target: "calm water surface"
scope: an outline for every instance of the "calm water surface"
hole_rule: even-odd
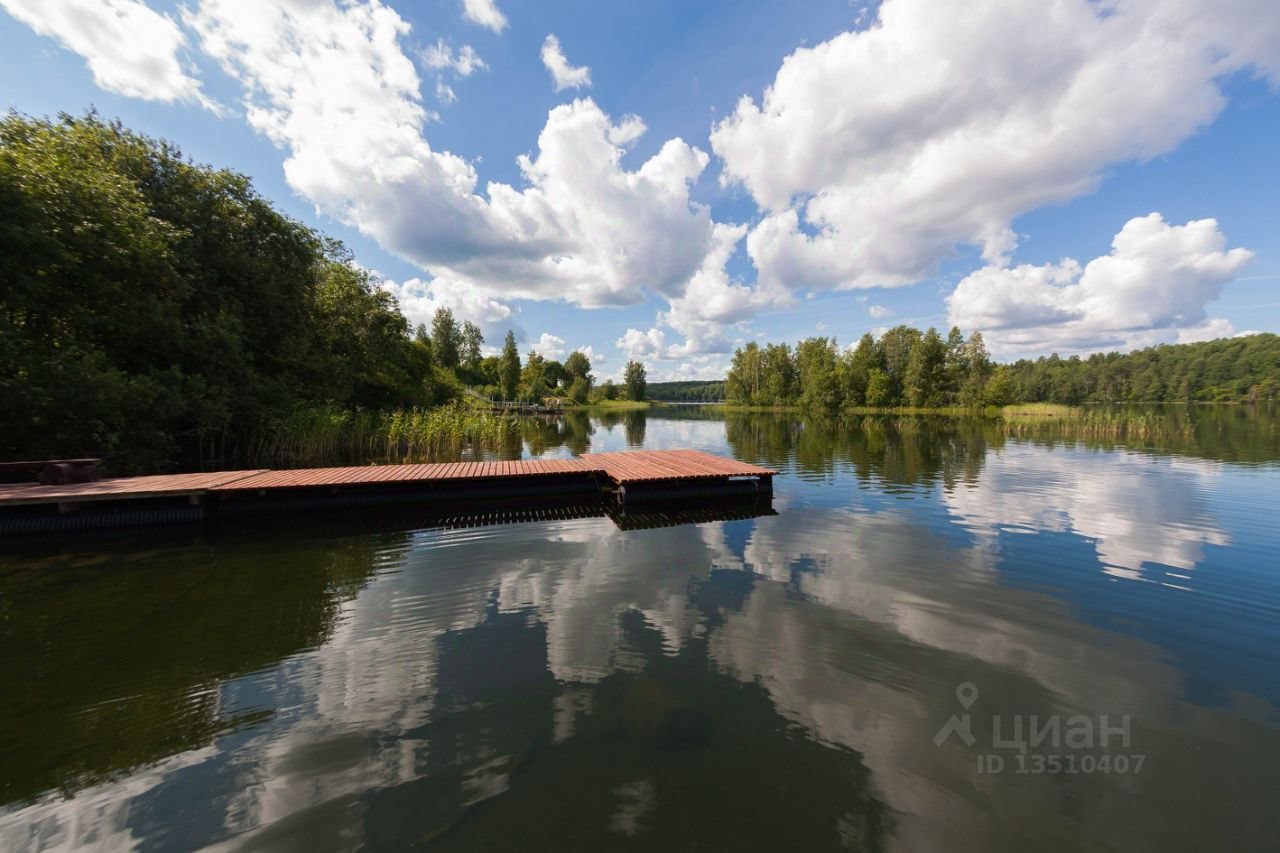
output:
[[[186,850],[472,849],[1275,850],[1280,844],[1280,467],[1275,419],[1242,410],[1211,412],[1179,446],[1162,449],[1010,441],[980,423],[869,420],[843,424],[682,409],[591,420],[582,415],[531,431],[523,453],[559,455],[632,446],[698,448],[779,468],[773,515],[629,531],[603,516],[459,529],[428,529],[367,516],[14,550],[0,556],[0,849]]]

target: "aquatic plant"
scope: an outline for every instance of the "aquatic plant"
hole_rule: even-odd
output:
[[[465,455],[505,449],[520,438],[520,420],[457,403],[430,409],[403,409],[387,411],[350,410],[335,406],[301,406],[266,423],[255,437],[249,454],[251,463],[280,467],[350,463],[392,463],[457,460]]]
[[[1088,409],[1050,404],[1026,404],[1004,408],[1001,424],[1005,436],[1045,439],[1137,441],[1149,443],[1173,439],[1190,439],[1194,437],[1194,425],[1189,422],[1175,423],[1164,413],[1149,411],[1109,411],[1102,409]]]

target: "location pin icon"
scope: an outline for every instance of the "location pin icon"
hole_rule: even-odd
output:
[[[956,690],[956,695],[958,700],[964,709],[968,710],[976,700],[978,693],[978,687],[971,682],[964,682],[959,685]]]

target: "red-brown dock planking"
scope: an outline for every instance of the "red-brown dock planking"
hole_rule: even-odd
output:
[[[185,506],[207,518],[219,514],[253,514],[259,512],[305,511],[332,506],[371,506],[476,499],[509,499],[611,491],[625,501],[770,495],[774,470],[693,450],[634,451],[588,453],[576,458],[365,466],[280,470],[252,470],[114,478],[85,483],[0,485],[0,520],[11,512],[69,514],[88,507],[114,510],[83,519],[75,526],[92,526],[96,517],[109,526],[124,508]]]

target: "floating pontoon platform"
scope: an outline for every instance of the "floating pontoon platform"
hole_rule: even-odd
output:
[[[575,458],[370,466],[282,470],[250,470],[102,479],[91,483],[0,485],[0,532],[38,532],[199,520],[209,518],[336,509],[496,500],[561,498],[611,492],[626,506],[664,501],[771,496],[774,471],[698,450],[598,452]]]

